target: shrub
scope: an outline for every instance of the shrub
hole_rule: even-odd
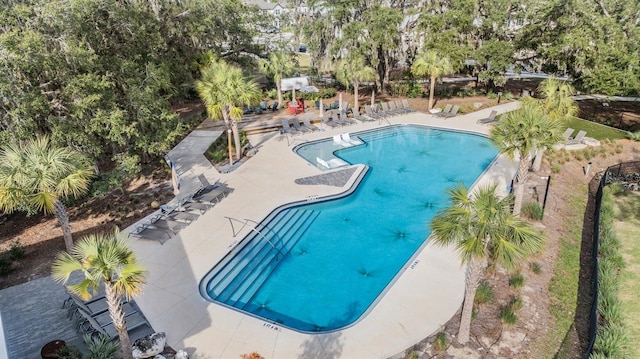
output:
[[[487,94],[487,98],[490,99],[495,99],[497,98],[497,94],[492,91],[489,91]]]
[[[56,351],[56,358],[59,359],[81,359],[83,358],[82,354],[79,349],[72,345],[68,345]]]
[[[599,327],[594,345],[594,352],[605,355],[608,358],[625,358],[624,354],[626,349],[627,336],[623,328],[618,325],[606,325],[602,327]]]
[[[529,262],[529,267],[532,272],[536,274],[540,274],[542,271],[542,266],[540,263],[536,262],[531,262],[530,264]]]
[[[506,92],[503,94],[503,98],[507,100],[510,100],[514,98],[514,95],[510,92]]]
[[[323,99],[326,99],[331,98],[335,96],[337,91],[336,90],[335,88],[326,88],[321,91],[319,97]]]
[[[119,343],[112,341],[108,336],[104,335],[92,336],[88,334],[84,334],[83,338],[89,353],[84,359],[115,359],[117,353],[119,349]]]
[[[25,251],[20,244],[16,240],[11,246],[8,252],[9,259],[13,261],[17,261],[25,257]]]
[[[508,326],[514,325],[517,321],[517,316],[514,311],[512,307],[508,305],[502,308],[500,316],[503,323]]]
[[[509,286],[515,289],[519,289],[523,286],[524,282],[524,278],[522,274],[518,273],[509,278]]]
[[[559,173],[560,172],[562,168],[561,165],[557,164],[553,164],[551,168],[552,172],[555,174]]]
[[[626,137],[631,140],[636,141],[640,141],[640,131],[633,132],[627,131],[626,132]]]
[[[515,312],[519,311],[522,307],[523,305],[523,301],[521,297],[519,296],[513,296],[511,300],[509,305],[510,305],[513,311]]]
[[[277,99],[277,89],[270,89],[272,90],[268,90],[265,95],[270,99],[273,100]]]
[[[447,347],[447,342],[446,333],[441,331],[437,333],[435,338],[432,344],[433,348],[438,352],[443,352]]]
[[[488,303],[492,299],[494,294],[492,289],[490,285],[489,286],[486,282],[482,282],[478,285],[474,301],[478,304],[483,304]]]
[[[5,253],[0,253],[0,277],[2,277],[6,276],[11,273],[12,269],[12,262]]]
[[[541,205],[537,202],[528,202],[523,205],[522,210],[521,210],[523,215],[530,219],[538,221],[542,220],[543,216],[543,211]]]

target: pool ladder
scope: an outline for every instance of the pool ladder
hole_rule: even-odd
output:
[[[246,219],[242,220],[236,218],[225,216],[226,219],[228,219],[232,228],[233,235],[234,239],[246,226],[249,226],[250,230],[254,232],[264,239],[270,246],[274,249],[283,257],[285,256],[279,248],[278,248],[259,230],[256,228],[261,224],[257,222],[250,219]],[[274,237],[282,243],[277,233],[267,226],[263,225],[264,228],[273,233]],[[237,231],[236,231],[234,226],[234,222],[242,223],[242,227]],[[250,222],[256,225],[249,225]]]

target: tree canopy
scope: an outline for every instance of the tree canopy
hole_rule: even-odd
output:
[[[241,63],[251,62],[260,49],[252,40],[254,23],[261,21],[256,9],[244,6],[237,0],[197,0],[154,2],[123,2],[112,0],[56,0],[50,1],[35,0],[28,2],[5,2],[0,8],[0,143],[12,138],[24,139],[36,134],[49,134],[54,143],[71,146],[82,152],[104,169],[116,168],[136,172],[138,163],[163,155],[188,128],[171,110],[172,103],[194,97],[193,82],[198,73],[192,65],[203,51],[211,51],[218,57]]]

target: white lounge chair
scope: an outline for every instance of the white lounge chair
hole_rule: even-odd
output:
[[[354,146],[363,144],[362,140],[351,138],[349,133],[345,133],[340,136],[341,140],[348,143]]]
[[[579,131],[575,138],[567,140],[565,143],[566,145],[577,144],[583,143],[582,142],[583,140],[587,133],[587,132],[582,130],[580,131]]]
[[[352,146],[352,144],[348,142],[344,141],[340,135],[334,135],[333,138],[334,143],[344,147],[348,147]]]
[[[328,161],[326,161],[318,157],[317,156],[316,162],[320,165],[328,169],[332,169],[345,166],[349,166],[349,163],[346,162],[338,158],[334,158]]]

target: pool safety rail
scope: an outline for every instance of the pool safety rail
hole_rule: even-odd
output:
[[[229,220],[230,225],[231,225],[234,239],[246,226],[249,226],[250,230],[257,234],[282,256],[284,256],[280,248],[277,248],[261,231],[257,229],[258,226],[262,226],[273,234],[276,239],[276,243],[280,242],[278,234],[267,226],[250,219],[246,219],[242,220],[231,217],[225,216],[225,218]],[[234,222],[242,223],[242,227],[237,231],[236,231],[234,226]],[[254,225],[250,225],[251,222]]]

